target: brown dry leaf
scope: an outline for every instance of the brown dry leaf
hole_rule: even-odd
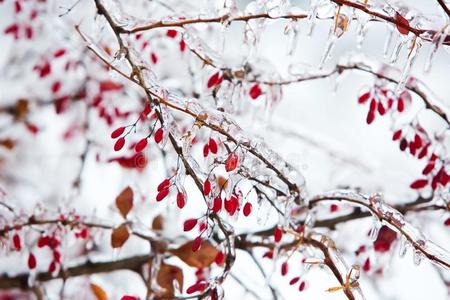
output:
[[[158,215],[153,219],[151,228],[154,230],[162,230],[163,228],[164,219],[162,215]]]
[[[226,189],[226,188],[228,185],[228,180],[225,178],[221,176],[218,176],[217,181],[217,183],[220,189]]]
[[[8,139],[4,139],[0,140],[0,146],[4,147],[9,150],[11,150],[15,147],[16,143],[14,140],[7,138]]]
[[[112,231],[111,240],[111,245],[113,248],[117,248],[122,247],[124,243],[128,240],[129,236],[130,235],[126,224],[124,223],[119,226]]]
[[[176,249],[170,250],[171,253],[178,257],[189,266],[199,268],[205,268],[210,266],[214,261],[216,256],[219,251],[208,241],[203,241],[201,248],[195,252],[192,251],[192,245],[193,241],[190,241]]]
[[[127,215],[132,208],[133,206],[133,193],[132,189],[128,186],[116,197],[116,206],[120,212],[125,219]]]
[[[91,282],[90,287],[95,296],[97,300],[108,300],[108,297],[105,291],[99,286]]]
[[[21,99],[16,102],[15,113],[15,119],[17,120],[21,120],[25,119],[29,111],[29,105],[28,101],[24,99]]]
[[[174,296],[174,286],[173,284],[175,280],[177,281],[179,286],[180,290],[183,290],[183,272],[179,267],[172,265],[161,263],[160,268],[157,275],[157,282],[161,287],[165,289],[165,291],[161,293],[160,297],[170,298]]]

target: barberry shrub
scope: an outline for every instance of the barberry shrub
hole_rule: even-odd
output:
[[[449,269],[450,184],[448,79],[450,36],[450,5],[444,0],[415,1],[345,0],[210,0],[206,1],[162,0],[117,1],[113,0],[4,0],[0,2],[0,175],[0,299],[237,299],[448,299],[450,282]]]

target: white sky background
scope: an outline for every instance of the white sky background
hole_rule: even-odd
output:
[[[370,126],[365,123],[367,107],[357,104],[357,96],[362,87],[373,82],[373,76],[349,72],[339,83],[334,93],[330,87],[334,84],[328,79],[318,80],[291,85],[285,88],[282,102],[271,112],[270,123],[263,124],[262,109],[257,101],[244,104],[249,113],[239,117],[239,124],[246,130],[264,138],[269,145],[304,174],[308,190],[311,195],[346,185],[361,187],[364,192],[382,192],[390,203],[408,202],[416,197],[416,192],[409,189],[409,184],[419,177],[424,164],[398,150],[398,144],[391,141],[392,132],[388,118],[378,118]],[[99,122],[91,134],[97,145],[89,156],[86,167],[82,195],[73,195],[69,187],[79,163],[78,156],[83,146],[81,138],[73,140],[70,145],[61,143],[61,133],[80,116],[76,110],[58,117],[50,107],[47,112],[32,117],[45,129],[37,137],[23,140],[14,154],[9,154],[7,175],[0,178],[0,185],[9,192],[9,200],[30,213],[38,201],[47,206],[71,207],[86,214],[93,214],[120,222],[120,218],[113,211],[113,199],[125,185],[131,184],[145,199],[138,214],[142,222],[150,225],[151,217],[162,212],[171,225],[166,234],[180,234],[182,221],[201,213],[193,203],[198,200],[195,189],[189,188],[190,202],[180,217],[172,202],[167,207],[154,201],[156,186],[164,178],[161,157],[156,154],[150,157],[150,167],[140,175],[112,165],[95,163],[95,153],[99,152],[104,159],[113,156],[109,128]],[[411,251],[402,259],[398,257],[398,248],[380,260],[391,260],[383,278],[375,281],[373,275],[362,274],[361,285],[367,299],[399,300],[448,299],[447,292],[434,267],[424,260],[419,267],[413,264]],[[282,35],[286,21],[272,22],[265,30],[257,54],[271,62],[280,74],[286,75],[288,65],[295,62],[317,66],[324,50],[330,24],[330,20],[317,22],[312,37],[305,37],[304,21],[300,21],[301,34],[295,56],[291,59],[287,55],[287,38]],[[29,94],[46,97],[43,87],[30,72],[27,52],[9,38],[0,35],[0,105],[10,103]],[[338,42],[326,66],[332,66],[341,58],[357,50],[376,60],[385,60],[382,53],[387,28],[383,23],[371,25],[361,50],[356,48],[355,22]],[[442,49],[438,51],[430,73],[425,75],[422,69],[430,46],[425,43],[411,73],[424,81],[448,110],[450,54]],[[286,278],[281,278],[278,267],[271,281],[285,299],[344,299],[341,293],[324,293],[325,289],[337,285],[329,271],[313,270],[305,278],[309,283],[309,288],[301,293],[290,287]],[[74,1],[47,1],[55,10],[55,17],[48,20],[48,36],[35,42],[36,51],[57,49],[56,45],[77,45],[77,38],[69,32],[74,29],[70,26],[64,27],[56,15],[62,11],[57,6],[68,6]],[[372,224],[371,218],[367,218],[344,225],[331,235],[339,248],[350,254],[361,244]],[[126,292],[145,293],[138,278],[123,271],[112,274],[91,277],[111,293],[113,299]],[[450,236],[442,224],[447,215],[434,212],[415,215],[414,223],[421,227],[427,237],[446,249],[450,249]],[[271,296],[263,279],[245,253],[239,253],[234,272],[265,300]],[[231,25],[226,37],[224,56],[231,65],[247,51],[242,42],[243,24]],[[89,0],[83,0],[69,16],[75,22],[82,20],[82,29],[94,36],[92,22],[93,10]],[[119,253],[108,253],[109,249],[103,249],[106,258],[127,256],[136,253],[145,253],[148,249],[138,241],[129,241]],[[225,283],[226,299],[254,299],[231,280]],[[273,225],[276,220],[272,215],[266,223],[258,224],[255,217],[236,223],[237,232]],[[0,259],[0,273],[8,269],[13,274],[25,270],[25,256],[11,255],[22,262],[11,267],[12,260]],[[426,13],[440,13],[435,0],[418,0],[406,2]],[[419,116],[430,128],[443,128],[430,112],[422,111]],[[181,72],[176,62],[155,70],[160,77]],[[10,3],[0,5],[0,28],[9,23]],[[316,142],[319,147],[306,143],[303,138],[286,137],[287,131]],[[81,74],[71,74],[67,86],[76,86]],[[0,136],[8,134],[24,134],[20,129],[0,130]],[[21,63],[12,66],[5,63],[12,57],[18,57]],[[193,283],[193,276],[185,273],[185,287]],[[348,263],[363,263],[350,255],[346,255]],[[414,99],[413,114],[422,104],[419,99]],[[76,292],[68,290],[69,298],[76,299]],[[272,264],[264,262],[267,272],[272,271]],[[172,0],[167,3],[176,7],[181,1]],[[175,84],[166,79],[162,85],[170,86]],[[304,1],[291,1],[304,7]],[[0,125],[7,124],[9,120],[0,120]],[[61,283],[55,282],[48,286],[56,287]],[[83,285],[83,279],[73,279]],[[110,245],[106,233],[105,244]],[[342,157],[353,162],[342,162]],[[55,300],[58,294],[50,294]],[[335,154],[332,158],[327,152]]]

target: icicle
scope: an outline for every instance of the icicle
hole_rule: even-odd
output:
[[[425,63],[424,70],[426,74],[430,71],[432,62],[435,55],[438,49],[443,43],[449,31],[450,25],[449,27],[450,24],[447,24],[443,29],[438,32],[436,32],[434,37],[433,38],[429,53]]]
[[[326,47],[323,55],[321,59],[319,64],[319,68],[322,69],[325,62],[327,60],[330,58],[331,58],[331,53],[335,45],[335,43],[337,39],[337,37],[333,35],[328,39]]]
[[[307,22],[307,28],[308,26],[307,32],[307,36],[311,36],[315,27],[315,23],[317,16],[318,12],[318,8],[320,1],[321,0],[311,0],[311,6],[310,11],[308,15]]]
[[[396,44],[391,55],[390,59],[390,63],[396,63],[399,57],[400,52],[404,45],[406,44],[407,40],[403,38],[399,38],[399,39]]]
[[[358,25],[357,30],[357,37],[356,35],[357,43],[357,48],[360,49],[362,48],[362,45],[366,35],[367,31],[367,22],[363,23],[360,22]]]
[[[406,85],[411,69],[412,66],[417,56],[419,50],[421,46],[421,43],[419,39],[415,38],[411,41],[411,45],[409,48],[407,60],[405,65],[403,69],[401,77],[396,88],[396,94],[398,94],[403,91]]]
[[[349,20],[348,16],[341,11],[341,6],[338,6],[335,15],[334,20],[334,24],[330,28],[329,36],[325,50],[325,51],[319,63],[319,67],[321,70],[326,60],[327,60],[331,57],[331,53],[334,48],[336,42],[338,38],[339,38],[345,33],[347,29],[349,24]]]
[[[419,249],[415,249],[414,252],[413,257],[414,263],[415,265],[419,265],[421,262],[423,258],[423,254],[422,253]],[[418,247],[422,248],[423,247],[425,246],[425,241],[423,240],[418,240],[417,243]]]
[[[360,11],[356,11],[355,13],[356,19],[358,22],[357,30],[356,34],[357,42],[357,48],[360,49],[365,38],[369,24],[370,19],[371,21],[371,17],[370,15]]]
[[[370,239],[371,241],[375,241],[377,239],[379,232],[380,229],[382,225],[381,222],[380,223],[378,219],[375,219],[372,227],[370,231]]]
[[[387,37],[384,46],[383,51],[383,55],[386,59],[387,58],[389,50],[391,46],[393,39],[393,35],[394,29],[390,26],[389,25],[388,30]]]
[[[404,257],[407,251],[407,250],[410,246],[409,242],[406,237],[402,236],[399,249],[399,255],[400,257]]]
[[[287,55],[292,56],[295,54],[297,48],[299,33],[299,22],[296,20],[292,20],[286,27],[284,33],[289,36],[288,37],[288,42]]]
[[[37,273],[37,271],[35,267],[34,269],[29,271],[29,275],[27,280],[27,284],[30,288],[34,286],[36,281]]]
[[[118,248],[114,248],[112,251],[111,259],[112,261],[116,261],[118,259],[119,255],[119,253],[120,249]]]

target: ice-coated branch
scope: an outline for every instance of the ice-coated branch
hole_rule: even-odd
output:
[[[437,1],[439,4],[441,8],[442,8],[449,18],[450,18],[450,10],[448,6],[447,5],[444,0],[437,0]]]
[[[36,280],[40,282],[44,282],[60,278],[65,279],[79,276],[104,273],[120,270],[130,270],[139,273],[141,267],[152,259],[152,255],[139,255],[113,261],[93,262],[89,260],[82,264],[70,267],[60,271],[56,275],[49,272],[41,272],[36,275]],[[12,289],[16,288],[25,289],[30,288],[28,284],[29,273],[14,275],[16,276],[0,275],[0,289]]]
[[[258,13],[260,14],[239,15],[235,16],[229,15],[224,15],[215,17],[203,18],[173,18],[149,23],[144,25],[140,25],[130,28],[119,27],[118,30],[120,34],[131,34],[150,30],[158,28],[177,27],[183,27],[194,24],[217,23],[222,24],[236,22],[246,22],[257,19],[285,19],[296,20],[308,18],[308,13],[292,14],[285,14],[277,16],[273,16],[268,13]],[[341,6],[347,6],[361,11],[369,15],[378,21],[382,20],[408,31],[421,38],[428,41],[432,41],[432,36],[437,32],[433,29],[418,29],[411,26],[407,23],[401,22],[398,18],[370,9],[370,5],[346,0],[331,0],[329,1]],[[446,37],[444,44],[450,44],[450,38]],[[423,36],[424,32],[428,35]],[[444,11],[448,12],[448,8]]]
[[[383,201],[380,194],[371,195],[367,195],[347,190],[336,190],[310,198],[310,207],[314,207],[321,202],[326,201],[343,201],[366,208],[378,221],[386,224],[394,229],[406,238],[409,243],[415,248],[415,258],[419,263],[422,256],[424,256],[434,263],[444,268],[450,268],[450,255],[446,250],[441,248],[431,241],[426,239],[421,232],[417,229],[405,219],[403,214]]]

